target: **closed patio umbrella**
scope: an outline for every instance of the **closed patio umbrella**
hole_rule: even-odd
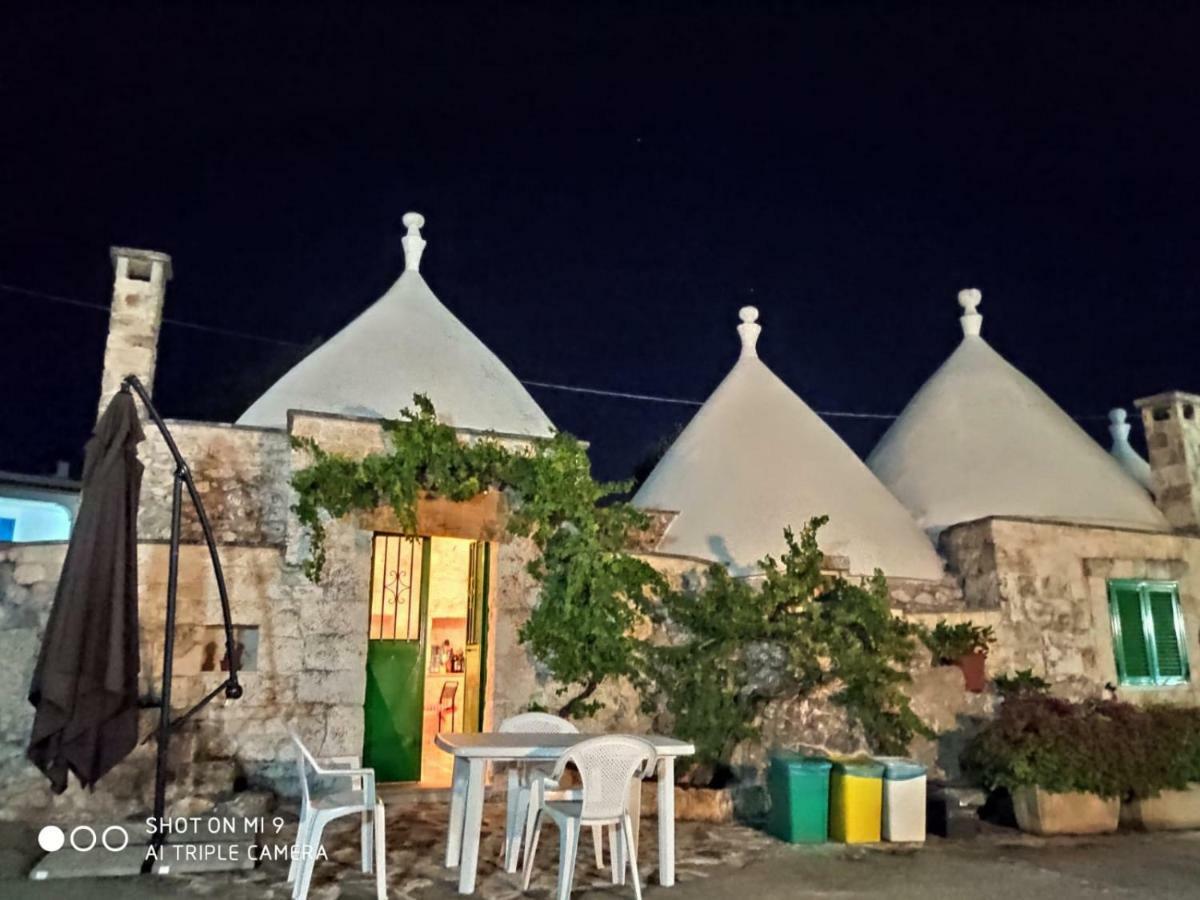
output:
[[[134,399],[126,388],[116,395],[100,419],[86,449],[81,502],[28,696],[37,710],[27,755],[48,777],[56,794],[66,790],[69,772],[74,772],[84,786],[90,786],[122,760],[137,744],[139,654],[137,576],[137,515],[142,468],[135,452],[144,437]]]

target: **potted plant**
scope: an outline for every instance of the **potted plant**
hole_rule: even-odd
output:
[[[1149,830],[1200,829],[1200,710],[1190,708],[1151,706],[1142,711],[1145,722],[1141,730],[1149,759],[1145,767],[1155,774],[1149,783],[1135,785],[1121,807],[1121,822],[1123,826]]]
[[[1115,831],[1119,822],[1120,798],[1138,778],[1154,779],[1155,773],[1144,771],[1144,736],[1128,728],[1141,711],[1113,701],[1076,703],[1045,696],[1023,696],[1006,699],[997,717],[986,725],[972,740],[962,756],[964,770],[990,789],[1005,788],[1011,792],[1016,820],[1021,830],[1036,834],[1091,834]]]
[[[937,623],[933,629],[924,631],[920,637],[932,653],[934,665],[955,665],[963,672],[967,691],[981,693],[986,687],[986,659],[989,646],[996,640],[991,626],[978,627],[969,621],[951,625],[943,619]]]

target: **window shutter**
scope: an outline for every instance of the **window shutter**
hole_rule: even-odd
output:
[[[1151,589],[1148,593],[1148,598],[1153,631],[1155,652],[1157,663],[1157,674],[1159,678],[1186,678],[1186,663],[1180,646],[1176,620],[1176,601],[1173,592]]]
[[[1153,675],[1143,621],[1141,597],[1135,586],[1114,585],[1112,589],[1116,620],[1119,627],[1118,648],[1118,660],[1121,665],[1121,676],[1125,679],[1150,679]]]

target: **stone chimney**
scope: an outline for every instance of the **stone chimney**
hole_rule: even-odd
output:
[[[167,281],[172,277],[171,256],[161,252],[112,246],[110,254],[114,267],[114,281],[109,331],[104,355],[99,414],[103,412],[127,375],[136,375],[152,394],[159,334]]]
[[[1174,528],[1193,532],[1200,531],[1200,395],[1171,391],[1135,401],[1135,405],[1140,409],[1147,443],[1154,493],[1157,505]]]

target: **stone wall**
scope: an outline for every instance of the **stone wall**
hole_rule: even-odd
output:
[[[25,761],[25,750],[33,722],[33,709],[27,698],[41,639],[52,603],[66,548],[64,543],[48,544],[0,544],[0,649],[0,746],[0,818],[15,805],[14,786],[32,784],[37,771]]]
[[[1111,578],[1171,579],[1179,582],[1180,600],[1187,627],[1187,651],[1193,675],[1189,685],[1159,688],[1123,687],[1118,696],[1133,702],[1197,702],[1200,698],[1196,672],[1200,661],[1200,538],[1177,534],[1141,532],[1052,522],[991,518],[954,526],[942,535],[942,549],[954,568],[961,573],[972,621],[994,627],[998,639],[989,656],[989,673],[999,674],[1028,668],[1050,681],[1063,696],[1101,696],[1107,683],[1117,684],[1106,582]]]
[[[360,753],[367,607],[362,599],[348,604],[283,567],[279,548],[222,547],[222,557],[238,638],[254,647],[241,678],[246,693],[239,701],[215,700],[174,743],[173,792],[195,809],[240,783],[278,787],[291,785],[287,723],[293,723],[318,754]],[[23,759],[34,711],[25,699],[66,548],[59,545],[5,545],[0,551],[0,640],[3,644],[0,696],[0,816],[84,809],[96,814],[124,814],[148,809],[154,747],[141,748],[102,781],[93,796],[72,787],[61,797],[52,797],[41,775]],[[181,548],[172,706],[178,714],[222,683],[225,653],[220,602],[205,546],[189,544]],[[156,698],[160,690],[168,547],[162,544],[142,544],[139,548],[142,697]],[[141,732],[150,733],[157,719],[157,710],[145,711]]]
[[[28,818],[63,824],[87,823],[149,809],[152,800],[154,752],[150,744],[139,748],[109,774],[93,794],[72,786],[62,796],[54,796],[45,777],[26,760],[25,753],[35,713],[27,698],[41,640],[52,605],[66,549],[65,543],[0,544],[0,673],[0,820]],[[172,768],[179,772],[193,749],[190,733],[181,736],[171,757]],[[190,777],[175,781],[169,797],[176,801],[192,792]],[[150,732],[156,719],[152,711],[144,712],[140,721],[142,734]]]
[[[171,420],[166,423],[190,469],[219,544],[284,546],[290,500],[287,484],[290,474],[291,453],[287,434],[282,431],[217,424]],[[139,456],[145,466],[138,526],[141,540],[169,540],[175,463],[156,427],[146,422],[146,439],[139,448]],[[185,490],[181,527],[185,542],[203,541],[201,530]]]

